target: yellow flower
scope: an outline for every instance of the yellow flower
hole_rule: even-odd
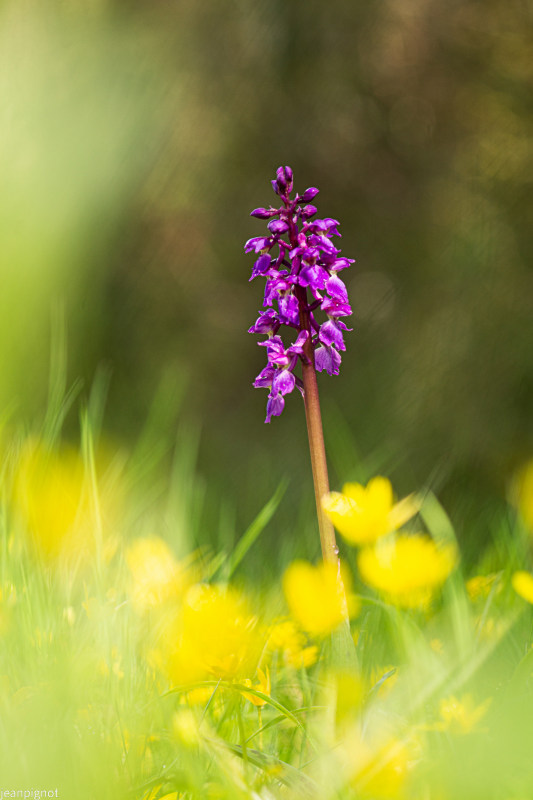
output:
[[[261,692],[270,697],[271,691],[271,686],[270,673],[267,666],[264,670],[258,668],[257,673],[259,680],[258,684],[252,687],[252,682],[248,679],[243,680],[242,683],[247,686]],[[256,706],[261,707],[265,705],[266,701],[252,694],[247,693],[243,693],[246,698],[253,704]]]
[[[71,542],[75,527],[89,511],[88,495],[84,490],[84,465],[77,452],[69,447],[58,451],[49,451],[38,442],[28,441],[23,448],[16,468],[13,497],[17,511],[24,521],[35,544],[43,555],[56,558]]]
[[[374,542],[380,537],[399,528],[418,512],[419,506],[412,494],[395,505],[390,481],[383,477],[377,476],[370,480],[366,487],[357,483],[349,483],[344,485],[342,493],[332,492],[324,496],[322,502],[325,512],[339,532],[353,545],[362,545]]]
[[[533,575],[526,571],[517,571],[512,576],[511,580],[512,586],[516,593],[525,600],[533,605]]]
[[[156,537],[139,539],[130,546],[126,552],[126,561],[130,570],[132,577],[129,593],[134,607],[140,612],[160,605],[166,601],[179,597],[186,589],[190,583],[185,570],[175,559],[170,549],[163,539]]]
[[[288,606],[292,616],[303,630],[314,636],[325,636],[334,630],[346,617],[350,610],[354,616],[356,610],[354,600],[350,600],[350,609],[345,608],[346,603],[342,585],[347,592],[349,588],[349,575],[343,572],[341,581],[336,564],[323,562],[316,566],[304,561],[295,561],[287,569],[283,577],[283,587]]]
[[[452,570],[456,560],[455,548],[449,545],[438,549],[434,541],[422,534],[412,535],[398,535],[377,543],[375,547],[368,547],[359,552],[358,565],[362,580],[384,595],[393,602],[403,607],[414,607],[425,605],[431,598],[432,594],[446,579]]]
[[[465,695],[460,700],[453,696],[441,700],[439,707],[441,721],[437,723],[434,727],[439,730],[447,730],[456,734],[466,734],[475,729],[478,723],[486,713],[491,703],[491,698],[489,698],[479,705],[475,707],[471,695]]]
[[[63,445],[53,450],[34,440],[27,440],[22,448],[14,473],[12,499],[17,513],[25,525],[34,545],[41,555],[48,559],[67,558],[85,559],[95,556],[99,549],[104,560],[109,561],[116,550],[117,542],[107,534],[102,541],[98,541],[99,527],[96,523],[95,503],[83,460],[78,451],[71,447]],[[117,497],[121,494],[115,480],[109,490],[100,492],[98,498],[99,522],[107,523],[116,516]],[[106,523],[105,527],[108,531],[112,526]]]
[[[349,760],[347,767],[350,777],[350,781],[354,786],[357,792],[357,797],[374,800],[396,800],[406,797],[406,784],[418,754],[415,743],[400,741],[396,739],[368,742],[357,735],[346,742]]]
[[[246,597],[234,588],[215,585],[198,584],[191,587],[185,595],[182,606],[165,623],[161,631],[161,643],[155,657],[156,662],[172,681],[180,684],[212,678],[238,679],[255,672],[263,644],[258,628],[257,619],[251,612]]]
[[[308,645],[306,636],[300,631],[292,620],[286,620],[277,623],[272,627],[267,645],[270,650],[282,652],[285,663],[290,666],[296,668],[305,668],[311,666],[317,661],[318,655],[318,648],[314,645]]]
[[[489,594],[498,576],[497,573],[492,573],[486,576],[482,575],[475,576],[469,579],[466,583],[467,592],[471,600],[474,602],[478,600],[486,598]]]

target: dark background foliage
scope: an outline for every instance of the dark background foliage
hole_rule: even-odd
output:
[[[201,426],[199,466],[214,506],[233,507],[240,527],[258,510],[284,475],[290,476],[292,502],[285,500],[279,518],[297,528],[300,499],[313,509],[303,413],[299,396],[290,396],[283,417],[263,425],[266,391],[250,388],[265,354],[246,331],[260,309],[262,286],[247,283],[253,260],[243,253],[243,241],[265,229],[248,211],[272,200],[270,180],[280,163],[293,166],[297,190],[317,185],[319,213],[341,220],[343,254],[358,259],[346,277],[355,313],[339,378],[319,378],[334,486],[377,470],[390,475],[400,493],[431,485],[472,547],[489,538],[492,512],[504,499],[512,471],[531,454],[532,351],[531,298],[533,115],[532,8],[520,0],[367,0],[363,3],[309,0],[102,3],[2,4],[4,40],[14,42],[4,87],[23,111],[36,96],[47,98],[36,121],[25,115],[16,141],[24,154],[34,148],[49,166],[42,179],[42,203],[36,206],[35,176],[29,178],[19,201],[36,218],[64,195],[57,222],[57,244],[38,264],[55,275],[32,303],[16,305],[15,328],[34,306],[48,310],[51,298],[63,297],[69,333],[69,374],[90,384],[100,364],[107,364],[112,374],[106,414],[108,433],[121,440],[137,437],[160,386],[165,408],[179,407],[184,418]],[[7,383],[25,409],[39,400],[48,359],[45,315],[18,356],[37,367]],[[30,258],[19,242],[40,232],[34,222],[12,241],[20,264]],[[71,249],[65,246],[65,210],[74,218]],[[171,439],[174,426],[162,415],[161,433]],[[13,185],[20,186],[23,167],[12,168]],[[12,273],[14,261],[6,256],[1,270]],[[52,273],[60,252],[64,270]]]

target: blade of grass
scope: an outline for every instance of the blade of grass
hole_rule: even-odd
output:
[[[228,561],[225,572],[225,577],[229,579],[245,556],[269,522],[277,509],[288,487],[288,482],[284,479],[278,486],[273,496],[264,506],[238,541]]]

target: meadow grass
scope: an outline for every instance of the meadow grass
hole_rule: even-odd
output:
[[[533,577],[514,574],[531,566],[528,496],[521,494],[522,514],[512,507],[498,522],[494,546],[470,574],[464,574],[453,529],[444,509],[430,492],[420,494],[404,527],[409,536],[407,561],[393,542],[405,542],[405,533],[378,535],[369,545],[357,540],[368,529],[349,528],[341,543],[357,663],[342,661],[333,643],[342,618],[339,599],[326,567],[298,561],[298,530],[288,536],[276,529],[276,508],[287,499],[284,482],[236,540],[224,509],[210,531],[204,527],[210,491],[195,473],[196,431],[182,424],[173,457],[150,425],[131,452],[101,436],[104,377],[82,413],[79,442],[67,443],[61,438],[62,423],[74,396],[65,392],[58,363],[44,425],[33,434],[5,424],[2,430],[0,612],[0,775],[4,796],[44,796],[56,790],[59,797],[149,800],[188,798],[407,798],[415,800],[522,800],[533,796],[533,674],[532,627]],[[418,547],[421,530],[437,556],[450,555],[441,573]],[[260,537],[267,526],[284,548],[269,547]],[[339,513],[349,519],[348,488]],[[363,508],[365,488],[351,486]],[[379,509],[368,511],[374,523]]]

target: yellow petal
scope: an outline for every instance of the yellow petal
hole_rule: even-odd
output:
[[[440,548],[427,536],[420,534],[410,536],[403,534],[378,542],[376,546],[366,548],[360,552],[358,560],[359,571],[364,582],[373,587],[399,605],[406,607],[414,607],[423,605],[430,599],[432,592],[444,582],[453,568],[456,558],[455,550],[451,546]]]
[[[379,510],[390,509],[393,504],[393,496],[392,485],[388,479],[380,476],[376,476],[370,480],[367,486],[367,490],[368,502],[371,507]]]
[[[529,603],[533,604],[533,577],[529,572],[523,571],[517,571],[512,576],[511,581],[513,588],[517,594]]]
[[[320,636],[327,635],[339,625],[345,617],[345,600],[342,590],[342,586],[339,582],[336,565],[331,563],[322,563],[316,566],[304,561],[295,561],[287,569],[283,578],[283,586],[288,605],[292,615],[302,629],[313,635]],[[344,588],[349,589],[348,576],[343,575]]]

